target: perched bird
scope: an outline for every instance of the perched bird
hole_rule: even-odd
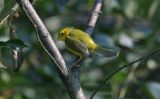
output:
[[[24,61],[23,50],[24,47],[28,47],[24,42],[19,39],[10,39],[10,40],[3,42],[4,41],[0,41],[0,48],[3,47],[11,48],[12,52],[13,66],[13,68],[15,72],[19,70],[22,65],[23,61]],[[1,64],[0,63],[0,68],[3,67],[5,67]]]
[[[102,47],[94,42],[92,38],[85,32],[75,28],[69,27],[65,27],[67,28],[64,28],[60,31],[58,35],[58,39],[65,42],[65,44],[69,50],[70,51],[76,55],[78,55],[80,57],[78,61],[75,63],[77,64],[83,59],[88,56],[91,54],[89,53],[95,53],[106,58],[113,58],[118,56],[119,54],[119,52],[113,51],[113,50]]]

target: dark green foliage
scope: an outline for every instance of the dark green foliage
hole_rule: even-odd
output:
[[[95,88],[113,71],[118,68],[118,67],[137,59],[147,53],[159,47],[160,43],[160,33],[159,29],[160,25],[160,0],[103,0],[102,14],[100,15],[92,36],[94,40],[102,46],[120,51],[119,57],[113,60],[109,60],[96,56],[92,56],[86,59],[82,65],[80,79],[84,91],[87,97],[89,97]],[[17,99],[69,99],[67,92],[62,82],[57,73],[54,65],[49,57],[39,43],[37,38],[36,31],[34,27],[23,11],[19,10],[19,18],[13,18],[12,23],[19,39],[15,40],[11,40],[4,42],[9,39],[8,24],[8,20],[1,25],[0,26],[0,62],[8,68],[5,69],[0,69],[0,98]],[[102,88],[95,97],[95,99],[119,99],[120,97],[124,99],[159,99],[160,85],[160,72],[158,71],[160,68],[160,53],[159,53],[144,61],[124,69],[113,76],[111,80],[107,84],[107,86]],[[67,51],[63,43],[57,40],[57,35],[62,27],[73,27],[85,30],[94,0],[34,0],[36,1],[33,5],[53,37],[65,60],[67,65],[72,65],[75,61],[75,57]],[[16,47],[26,47],[26,42],[29,47],[24,49],[24,55],[25,55],[23,64],[19,71],[20,72],[13,73],[13,64],[9,49],[4,46],[15,48]],[[1,0],[4,1],[4,5],[0,13],[0,22],[7,16],[15,3],[14,0]]]
[[[18,39],[11,39],[5,42],[1,41],[0,42],[0,47],[8,47],[14,49],[18,48],[16,47],[20,48],[29,47],[25,44],[24,43],[24,42]]]

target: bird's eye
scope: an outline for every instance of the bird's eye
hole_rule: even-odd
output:
[[[64,35],[63,31],[62,33],[59,34]]]

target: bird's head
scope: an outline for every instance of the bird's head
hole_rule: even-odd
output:
[[[65,39],[69,34],[69,32],[74,28],[68,27],[67,28],[63,28],[59,33],[58,35],[58,39],[64,41]]]

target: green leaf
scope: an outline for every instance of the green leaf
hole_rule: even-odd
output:
[[[25,44],[24,43],[22,40],[18,39],[11,39],[5,42],[1,41],[0,42],[0,47],[4,47],[15,48],[20,47],[18,48],[29,47]]]

